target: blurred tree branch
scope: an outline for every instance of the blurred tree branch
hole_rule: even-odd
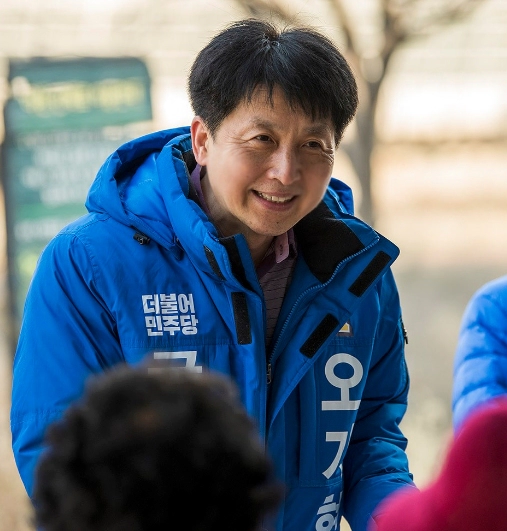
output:
[[[328,4],[343,35],[344,43],[343,52],[355,72],[359,87],[360,103],[355,121],[356,129],[356,137],[352,142],[343,144],[342,148],[347,154],[358,177],[362,192],[361,217],[366,221],[373,224],[375,220],[375,207],[372,195],[372,157],[376,141],[375,119],[379,93],[394,52],[407,41],[427,36],[445,27],[465,19],[481,4],[487,0],[376,0],[380,23],[379,32],[381,36],[379,49],[373,54],[362,45],[358,36],[358,22],[353,19],[347,0],[328,0]],[[281,0],[236,0],[251,17],[267,19],[276,19],[289,24],[297,23],[298,15],[287,3]]]

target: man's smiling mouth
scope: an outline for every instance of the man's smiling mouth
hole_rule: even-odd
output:
[[[292,200],[294,196],[288,197],[282,197],[268,194],[257,191],[255,193],[261,198],[270,202],[281,204],[286,203]]]

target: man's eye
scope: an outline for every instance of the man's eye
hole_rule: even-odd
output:
[[[270,142],[271,140],[271,138],[267,135],[260,135],[256,136],[256,139],[262,142]]]
[[[307,146],[311,148],[317,149],[322,147],[321,144],[317,141],[310,141],[306,143]]]

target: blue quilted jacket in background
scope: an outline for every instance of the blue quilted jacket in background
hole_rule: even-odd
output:
[[[454,367],[453,402],[453,423],[457,430],[471,412],[478,406],[497,396],[507,394],[507,275],[486,284],[475,293],[469,302],[463,315],[455,358]]]

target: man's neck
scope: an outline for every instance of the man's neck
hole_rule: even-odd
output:
[[[262,237],[258,235],[249,238],[246,234],[245,237],[254,263],[257,268],[262,261],[266,254],[274,238],[272,237]]]
[[[220,209],[217,213],[209,187],[209,183],[206,177],[205,170],[198,166],[192,173],[191,178],[195,188],[202,203],[201,205],[222,236],[229,236],[241,232],[244,236],[246,240],[254,263],[256,267],[261,263],[273,240],[273,237],[254,233],[249,231],[245,232],[232,230],[228,223],[222,223]]]

